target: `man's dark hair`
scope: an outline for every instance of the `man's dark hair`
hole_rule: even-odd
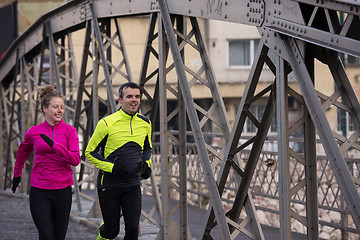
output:
[[[140,87],[137,83],[133,82],[127,82],[123,84],[122,84],[119,89],[119,96],[122,100],[123,96],[123,90],[126,88],[139,89],[140,91]]]

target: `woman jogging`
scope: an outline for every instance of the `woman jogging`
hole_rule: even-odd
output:
[[[14,193],[21,180],[22,170],[25,162],[34,149],[34,162],[31,175],[30,184],[31,186],[29,195],[30,203],[30,208],[33,220],[38,230],[40,240],[64,240],[66,235],[71,207],[72,199],[72,191],[70,186],[74,184],[73,177],[72,166],[76,166],[80,163],[79,144],[79,139],[75,128],[65,123],[62,119],[64,112],[64,101],[60,93],[53,86],[49,85],[39,89],[38,94],[40,101],[41,110],[44,115],[45,121],[38,125],[31,127],[25,134],[23,142],[20,144],[16,158],[12,190]]]

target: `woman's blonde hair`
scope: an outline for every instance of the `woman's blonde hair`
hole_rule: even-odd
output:
[[[46,85],[38,88],[38,97],[40,104],[40,108],[43,113],[43,107],[48,108],[49,105],[52,98],[57,97],[63,98],[60,92],[58,92],[54,86],[50,85]]]

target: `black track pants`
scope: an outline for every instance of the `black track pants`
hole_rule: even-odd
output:
[[[70,186],[63,189],[56,190],[52,190],[40,189],[35,187],[31,187],[29,196],[30,200],[30,208],[33,220],[38,230],[40,240],[64,240],[66,235],[71,207],[72,199],[72,192]]]
[[[122,189],[123,188],[113,189],[108,189],[104,190],[98,189],[98,193],[100,205],[104,223],[100,228],[100,234],[103,238],[107,238],[111,239],[115,238],[119,234],[120,228],[120,224],[121,210],[124,218],[125,228],[125,236],[124,240],[138,240],[139,222],[141,210],[141,191],[140,186],[135,186]]]

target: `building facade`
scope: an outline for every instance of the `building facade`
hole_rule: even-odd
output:
[[[226,109],[228,120],[232,127],[236,114],[251,68],[261,37],[256,27],[213,20],[204,20],[200,23],[207,47],[212,66]],[[129,60],[133,81],[139,81],[139,75],[141,68],[142,55],[144,50],[149,18],[141,16],[124,18],[120,20],[122,32]],[[18,0],[18,24],[19,36],[40,17],[47,12],[67,2],[60,0],[45,1],[37,0]],[[353,127],[349,117],[346,113],[330,109],[326,113],[332,129],[344,135],[352,134]],[[346,67],[350,81],[357,96],[360,96],[360,60],[351,56],[341,56]],[[315,85],[317,90],[322,93],[327,94],[334,91],[334,86],[326,84],[326,79],[332,76],[327,67],[317,60],[315,66]],[[288,102],[289,112],[289,125],[293,124],[303,113],[301,105],[294,99],[290,97]],[[260,79],[258,92],[275,81],[275,76],[266,65]],[[84,30],[82,29],[72,35],[75,48],[76,56],[81,56],[84,36]],[[193,98],[199,105],[207,105],[207,99],[211,97],[210,93],[195,88],[193,92]],[[201,60],[198,55],[193,54],[191,49],[186,49],[185,60],[191,66],[201,65]],[[259,99],[251,110],[255,116],[261,117],[266,101],[266,96]],[[252,136],[254,129],[249,120],[244,129],[244,136]],[[289,82],[292,89],[300,93],[298,85],[294,77],[290,74]],[[276,135],[276,118],[274,120],[268,135]],[[175,71],[168,75],[168,81],[176,83],[177,79]],[[177,103],[169,96],[169,108],[175,107]],[[208,131],[216,133],[216,126],[208,126]],[[120,84],[115,81],[113,85],[115,90]],[[276,62],[276,55],[271,53],[273,62]],[[106,95],[106,89],[99,93]],[[4,1],[2,5],[9,3],[11,1]],[[173,129],[177,129],[175,120]],[[154,66],[158,64],[154,59]],[[295,134],[301,135],[301,132]],[[155,81],[153,85],[155,89]]]

